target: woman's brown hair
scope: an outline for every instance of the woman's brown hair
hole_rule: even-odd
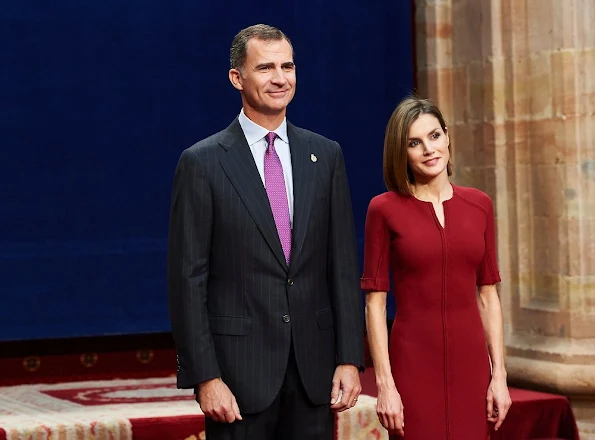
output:
[[[437,118],[443,131],[447,132],[446,123],[438,107],[429,100],[411,96],[401,101],[391,115],[387,125],[384,144],[383,165],[384,181],[389,191],[395,191],[408,196],[412,195],[411,185],[415,183],[414,177],[407,160],[408,135],[411,125],[423,114],[430,114]],[[447,165],[448,176],[452,175],[453,166],[450,160]],[[451,154],[450,143],[448,149]]]

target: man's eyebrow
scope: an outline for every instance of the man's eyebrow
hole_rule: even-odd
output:
[[[258,69],[266,67],[274,67],[274,63],[270,62],[271,63],[262,63],[255,66],[255,69]]]
[[[262,63],[255,66],[254,69],[257,70],[261,68],[265,68],[266,67],[270,68],[274,68],[275,64],[276,63],[271,62],[269,63]],[[282,64],[282,67],[294,67],[295,65],[296,64],[292,61],[289,61]]]

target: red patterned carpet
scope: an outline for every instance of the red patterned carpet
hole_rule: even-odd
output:
[[[204,416],[188,391],[176,390],[174,377],[161,378],[82,382],[46,385],[24,385],[0,388],[0,440],[147,440],[151,439],[168,440],[193,440],[204,439]],[[374,410],[375,397],[361,396],[358,403],[358,412],[340,414],[337,425],[337,438],[343,440],[357,438],[376,439],[387,438],[385,431],[379,426]]]
[[[46,385],[22,385],[0,388],[0,440],[195,440],[204,439],[204,418],[189,392],[176,389],[174,377],[142,379],[76,382]],[[578,440],[575,423],[567,399],[549,394],[513,389],[513,405],[509,418],[494,439],[503,440],[553,439]],[[337,421],[337,440],[361,439],[366,440],[387,439],[386,431],[380,426],[375,413],[375,397],[362,394],[355,409],[341,414]],[[374,394],[374,373],[370,370],[363,377],[364,393]]]
[[[0,440],[63,440],[112,439],[117,440],[140,439],[183,439],[204,437],[204,418],[189,392],[177,390],[173,377],[162,378],[82,382],[48,385],[25,385],[0,388]]]

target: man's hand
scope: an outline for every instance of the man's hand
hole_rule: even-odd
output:
[[[336,367],[332,383],[331,400],[331,411],[340,412],[355,406],[358,397],[361,391],[360,381],[358,368],[353,365],[340,365]]]
[[[242,420],[238,406],[235,397],[225,383],[219,377],[199,384],[198,394],[195,398],[199,404],[201,409],[205,415],[217,422],[223,422],[232,423],[237,420]]]

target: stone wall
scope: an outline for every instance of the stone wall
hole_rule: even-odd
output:
[[[418,93],[437,102],[445,114],[453,145],[456,183],[481,188],[494,199],[497,219],[499,260],[503,281],[500,288],[504,314],[507,367],[511,383],[557,392],[570,396],[583,439],[595,439],[595,0],[415,0]]]

